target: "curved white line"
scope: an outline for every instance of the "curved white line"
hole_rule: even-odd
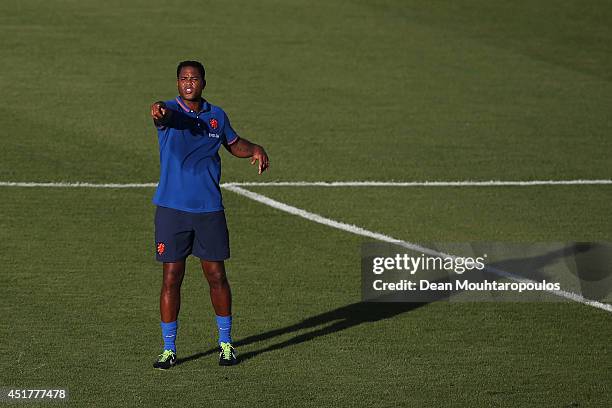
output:
[[[334,228],[380,241],[391,243],[400,246],[430,255],[444,257],[453,255],[446,254],[383,234],[365,229],[355,225],[348,224],[331,219],[322,216],[275,200],[268,197],[245,189],[235,185],[224,185],[225,189],[229,190],[243,196],[271,207],[308,220]],[[609,312],[612,312],[612,305],[592,300],[587,299],[580,295],[575,293],[562,290],[548,290],[546,291],[558,296]],[[487,271],[502,277],[508,278],[517,282],[536,283],[535,281],[518,276],[511,273],[494,268],[488,267]]]

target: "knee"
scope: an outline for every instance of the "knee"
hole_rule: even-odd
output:
[[[181,284],[182,280],[182,274],[178,272],[172,271],[168,271],[164,273],[163,282],[163,290],[176,290],[180,289]]]
[[[223,286],[227,285],[227,278],[225,272],[222,268],[209,268],[206,272],[206,276],[210,287],[214,288]]]

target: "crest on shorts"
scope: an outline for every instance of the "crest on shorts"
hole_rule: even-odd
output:
[[[165,244],[160,242],[160,243],[157,244],[157,251],[158,255],[162,255],[165,251]]]
[[[218,122],[215,118],[211,118],[209,121],[210,127],[214,130],[216,130],[218,127]]]

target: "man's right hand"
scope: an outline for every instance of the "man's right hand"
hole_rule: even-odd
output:
[[[166,105],[162,102],[155,102],[151,107],[151,115],[153,119],[157,121],[163,119],[166,115],[168,111]]]

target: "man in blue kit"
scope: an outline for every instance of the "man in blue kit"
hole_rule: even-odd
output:
[[[203,99],[202,94],[206,84],[204,66],[196,61],[182,61],[177,68],[177,85],[179,96],[172,100],[154,103],[151,107],[151,115],[157,128],[160,154],[160,180],[153,201],[157,206],[155,218],[156,259],[163,263],[163,280],[160,297],[161,328],[165,348],[153,367],[166,370],[175,364],[177,358],[175,342],[178,327],[177,322],[180,306],[180,288],[185,272],[185,261],[188,255],[192,254],[200,259],[204,275],[209,284],[211,301],[215,311],[219,334],[219,365],[235,365],[237,361],[231,338],[231,293],[223,261],[230,257],[229,239],[220,188],[221,161],[217,150],[223,145],[234,157],[251,158],[251,164],[258,163],[259,175],[269,167],[269,160],[264,148],[236,135],[224,110]]]

